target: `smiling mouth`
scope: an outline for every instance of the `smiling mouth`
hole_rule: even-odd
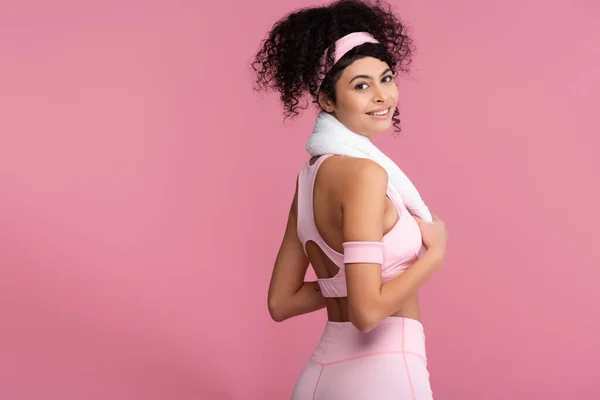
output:
[[[391,107],[389,107],[386,109],[381,111],[368,113],[366,114],[373,116],[383,116],[387,115],[390,111]]]

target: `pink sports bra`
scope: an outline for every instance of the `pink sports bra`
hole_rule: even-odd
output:
[[[310,241],[315,242],[320,248],[339,268],[339,272],[332,278],[319,278],[318,283],[324,297],[347,297],[347,292],[345,272],[344,255],[332,249],[321,237],[314,222],[313,205],[313,192],[315,179],[319,168],[323,161],[333,154],[328,154],[320,157],[312,166],[309,160],[300,172],[298,180],[297,209],[297,233],[306,254],[306,244]],[[382,239],[383,247],[382,282],[386,282],[399,275],[417,260],[422,247],[422,239],[420,229],[417,223],[405,206],[400,196],[393,187],[388,185],[386,192],[398,212],[399,220],[394,226]]]

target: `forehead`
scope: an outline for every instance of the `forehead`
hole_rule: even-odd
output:
[[[365,57],[355,61],[343,70],[340,80],[348,80],[352,79],[355,75],[368,75],[373,77],[377,77],[384,71],[389,67],[387,63],[373,57]]]

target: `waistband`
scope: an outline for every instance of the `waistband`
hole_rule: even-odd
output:
[[[327,321],[323,334],[311,358],[313,362],[323,365],[333,364],[371,355],[401,353],[414,354],[426,360],[424,327],[420,321],[404,317],[388,317],[368,333],[362,333],[350,322],[337,322]]]

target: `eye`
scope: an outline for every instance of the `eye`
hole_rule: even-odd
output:
[[[392,75],[389,75],[385,76],[382,80],[384,83],[388,83],[392,81],[393,80],[393,76]]]
[[[363,82],[364,83],[360,83],[355,86],[355,89],[360,90],[366,89],[366,87],[362,87],[360,86],[364,85],[368,87],[367,83]]]

